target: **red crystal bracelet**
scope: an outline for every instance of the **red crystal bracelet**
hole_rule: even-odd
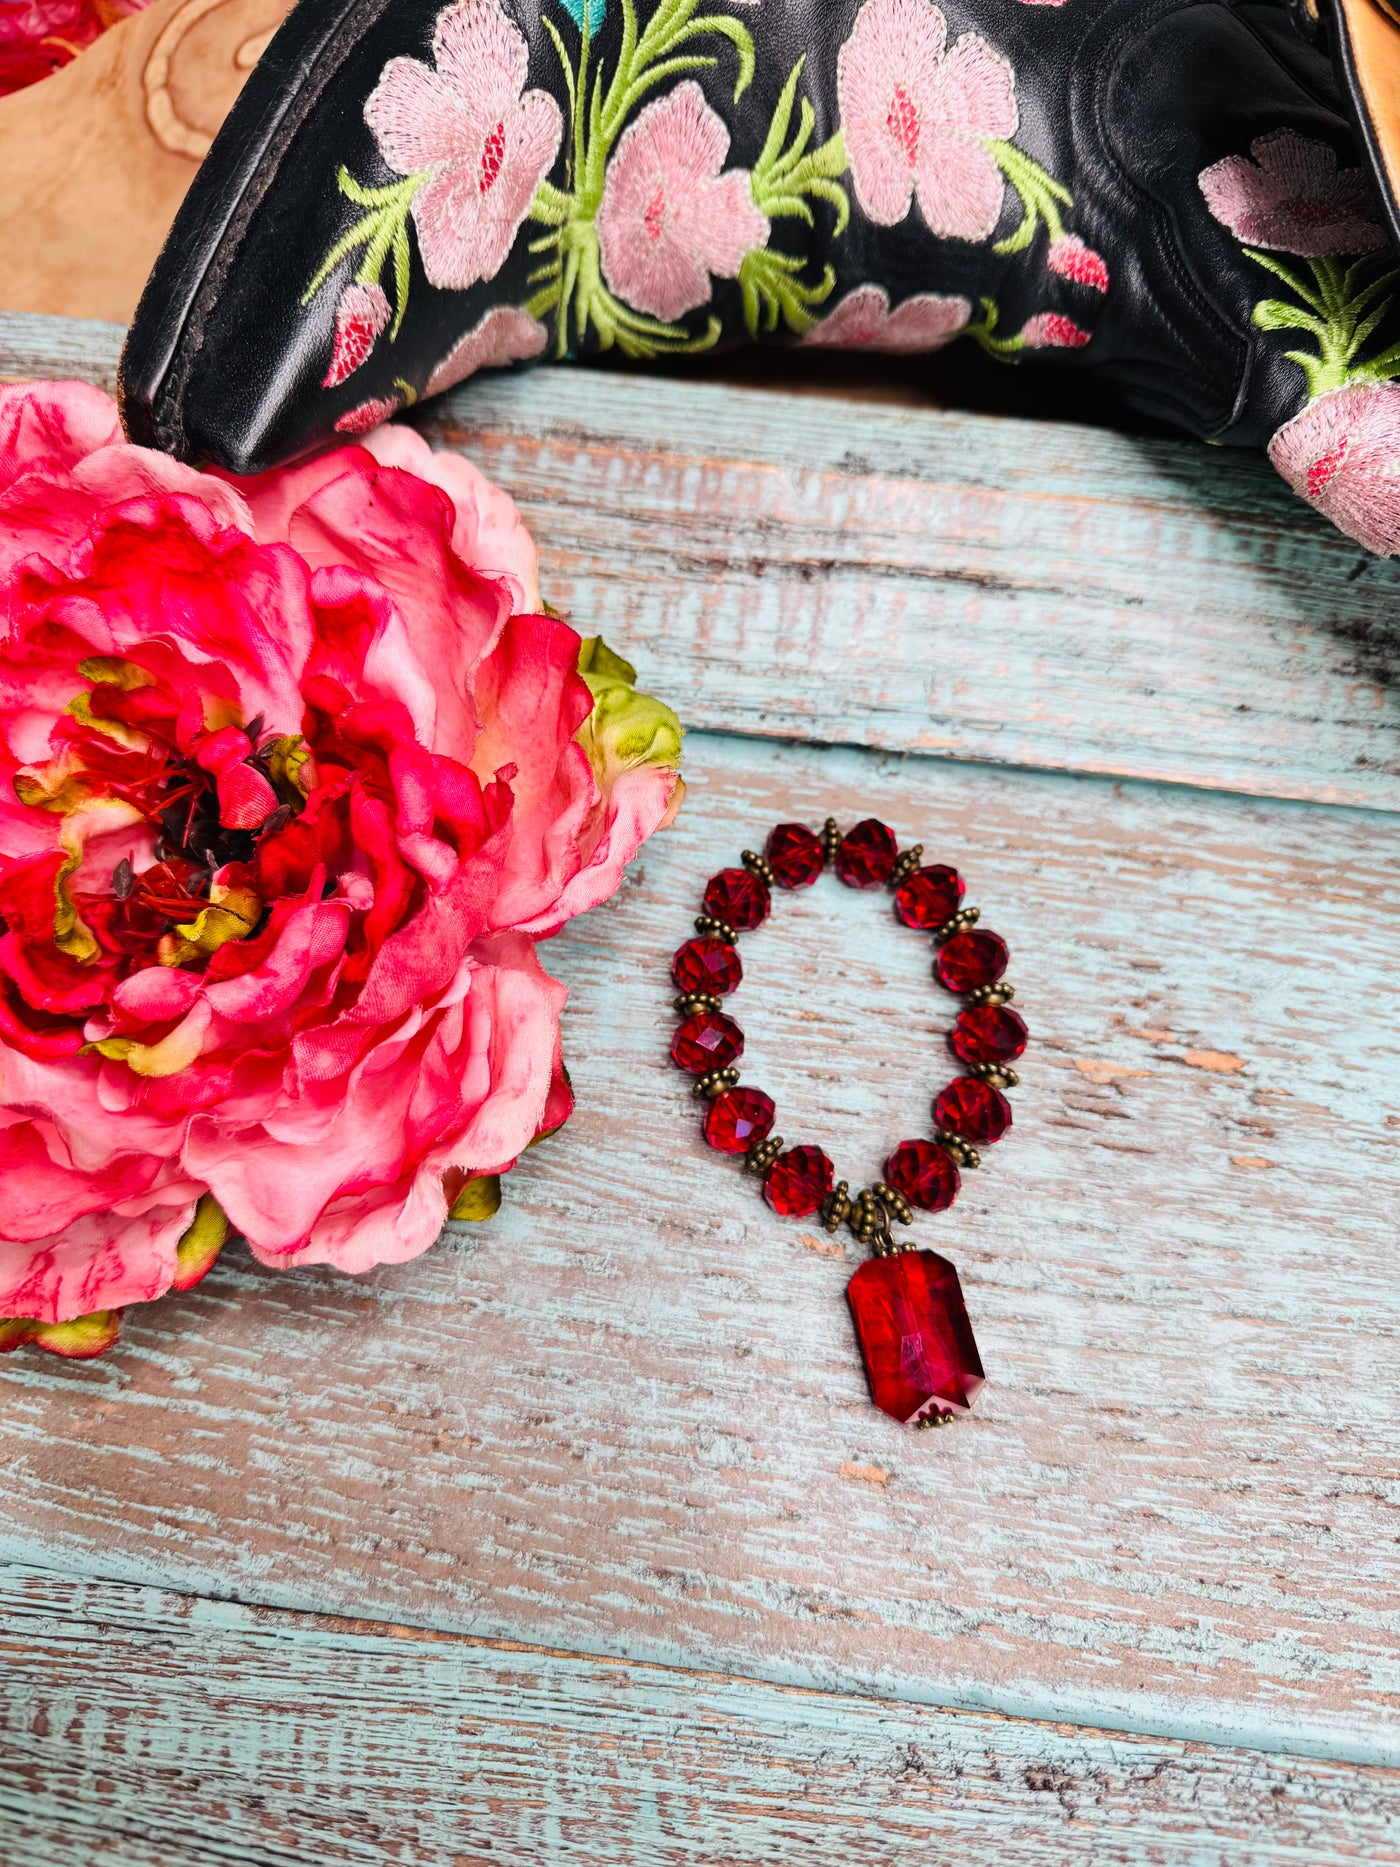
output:
[[[671,967],[682,1021],[671,1043],[675,1065],[696,1077],[693,1094],[708,1101],[704,1137],[717,1151],[742,1156],[745,1170],[761,1176],[766,1203],[781,1216],[819,1217],[830,1233],[844,1223],[875,1255],[852,1276],[847,1292],[873,1400],[883,1411],[904,1423],[939,1427],[968,1409],[985,1379],[955,1268],[935,1253],[895,1238],[891,1223],[910,1224],[916,1207],[935,1213],[951,1206],[960,1188],[960,1172],[980,1166],[979,1149],[997,1142],[1013,1123],[1006,1091],[1020,1080],[1011,1065],[1026,1049],[1027,1026],[1009,1006],[1015,991],[1002,980],[1010,955],[1001,937],[978,926],[979,909],[963,905],[964,885],[955,869],[923,865],[921,844],[901,853],[892,830],[870,818],[843,834],[830,818],[819,835],[802,824],[780,824],[768,836],[765,856],[746,849],[740,867],[723,869],[707,882],[696,934],[675,953]],[[744,1034],[721,1003],[743,980],[737,937],[760,927],[771,911],[772,889],[810,887],[829,864],[848,887],[892,889],[896,917],[907,926],[932,935],[935,978],[964,1004],[948,1035],[948,1045],[965,1069],[934,1098],[932,1138],[901,1141],[886,1160],[885,1179],[852,1195],[824,1150],[810,1145],[788,1148],[774,1130],[776,1105],[763,1090],[738,1085]]]

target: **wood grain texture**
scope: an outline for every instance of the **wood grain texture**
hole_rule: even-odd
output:
[[[3,1807],[16,1863],[345,1860],[888,1861],[910,1840],[939,1859],[1239,1862],[1400,1858],[1394,1806],[1400,1654],[1394,1236],[1400,1108],[1395,696],[1386,689],[1398,577],[1310,519],[1259,462],[1069,429],[555,372],[483,382],[426,417],[516,491],[540,535],[547,589],[631,656],[692,723],[689,808],[631,871],[619,897],[545,953],[574,991],[565,1030],[581,1108],[565,1132],[520,1164],[499,1219],[371,1279],[263,1271],[233,1249],[199,1289],[130,1318],[115,1356],[86,1366],[23,1354],[0,1362],[0,1555],[112,1579],[109,1585],[12,1578]],[[990,924],[1006,934],[1034,1039],[1012,1133],[926,1235],[959,1263],[992,1382],[972,1421],[937,1436],[903,1433],[868,1406],[841,1293],[853,1264],[822,1234],[772,1219],[750,1183],[702,1146],[686,1088],[666,1063],[668,954],[685,934],[705,876],[780,818],[879,814],[963,868]],[[830,882],[745,942],[746,1077],[775,1091],[789,1138],[824,1142],[852,1181],[873,1177],[893,1140],[926,1131],[950,1010],[929,981],[926,945]],[[111,375],[119,331],[0,318],[0,372]],[[209,1605],[229,1596],[273,1610],[372,1616],[442,1632],[427,1641]],[[454,1636],[568,1649],[523,1659]]]
[[[90,382],[112,394],[116,393],[118,360],[125,335],[124,325],[96,320],[34,315],[0,310],[0,380],[53,379],[73,378]]]
[[[1341,1834],[1353,1862],[1394,1862],[1400,1773],[775,1688],[751,1681],[445,1638],[411,1639],[382,1628],[191,1601],[165,1593],[17,1569],[0,1574],[0,1833],[6,1867],[211,1867],[234,1860],[252,1867],[482,1867],[501,1860],[544,1867],[767,1867],[798,1860],[826,1867],[882,1867],[911,1855],[935,1867],[972,1857],[1010,1867],[1163,1863],[1165,1867],[1293,1867],[1334,1859]]]
[[[575,989],[565,1033],[581,1109],[562,1135],[521,1162],[498,1221],[369,1279],[261,1272],[236,1252],[193,1294],[129,1316],[120,1353],[94,1365],[15,1356],[0,1369],[0,1553],[195,1590],[940,1703],[1372,1761],[1399,1762],[1394,1368],[1400,1304],[1392,1272],[1400,1093],[1394,821],[1392,817],[693,736],[688,809],[634,868],[616,902],[579,923],[545,954]],[[992,1382],[971,1423],[940,1435],[910,1435],[869,1408],[841,1292],[852,1267],[805,1227],[774,1220],[748,1181],[703,1146],[686,1086],[667,1063],[668,961],[708,874],[778,818],[874,813],[962,866],[990,924],[1007,935],[1034,1043],[1012,1133],[948,1216],[921,1225],[959,1264]],[[852,1183],[872,1177],[893,1140],[927,1131],[929,1094],[949,1073],[925,942],[887,923],[887,907],[829,884],[798,897],[745,946],[751,975],[733,1003],[750,1039],[745,1071],[778,1096],[784,1134],[827,1144]],[[1345,927],[1345,965],[1314,967],[1303,955],[1319,927]]]
[[[585,626],[649,645],[655,686],[694,726],[1010,764],[1167,779],[1257,794],[1400,808],[1400,702],[1387,682],[1400,663],[1400,567],[1374,559],[1305,509],[1261,458],[1185,443],[1139,440],[1052,423],[870,406],[564,368],[489,375],[425,408],[421,423],[433,438],[459,444],[519,500],[540,542],[547,590]],[[68,373],[112,386],[121,327],[0,313],[0,375]]]
[[[427,433],[461,445],[519,500],[540,543],[546,589],[588,625],[651,646],[658,688],[696,727],[1016,765],[1156,778],[1266,795],[1400,808],[1400,700],[1387,681],[1400,665],[1400,566],[1370,557],[1304,508],[1262,458],[1203,447],[956,413],[891,409],[671,382],[647,384],[562,369],[480,380],[423,413]]]

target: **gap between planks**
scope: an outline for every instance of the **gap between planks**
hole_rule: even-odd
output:
[[[82,1867],[120,1860],[144,1867],[205,1867],[234,1857],[258,1867],[373,1867],[398,1860],[420,1867],[493,1861],[508,1846],[513,1861],[605,1867],[783,1867],[800,1862],[879,1867],[907,1847],[994,1859],[1000,1867],[1070,1867],[1090,1850],[1099,1867],[1153,1862],[1171,1867],[1300,1867],[1323,1856],[1385,1862],[1400,1800],[1400,1771],[1351,1766],[800,1690],[733,1675],[671,1669],[347,1619],[248,1609],[14,1565],[0,1571],[0,1647],[8,1687],[0,1711],[0,1810],[9,1810],[7,1867]]]
[[[643,645],[647,683],[695,727],[1031,768],[1080,770],[1269,796],[1400,810],[1398,566],[1372,558],[1304,508],[1261,459],[1187,442],[1149,441],[1061,424],[904,408],[547,366],[528,372],[491,372],[415,413],[431,440],[461,448],[517,498],[540,544],[547,591],[581,626]],[[70,373],[112,386],[121,327],[0,313],[0,374]]]
[[[259,1270],[233,1251],[188,1295],[132,1315],[113,1362],[62,1366],[16,1357],[0,1372],[4,1553],[287,1607],[338,1611],[907,1699],[1361,1761],[1395,1761],[1394,1346],[1400,1327],[1385,1219],[1395,1195],[1393,825],[1389,816],[1272,803],[695,735],[690,807],[629,873],[618,900],[572,928],[545,956],[573,988],[565,1039],[581,1102],[565,1133],[523,1160],[489,1229],[452,1228],[434,1253],[362,1280]],[[707,876],[780,814],[824,815],[874,811],[963,868],[990,924],[1008,936],[1035,1042],[1011,1135],[930,1237],[958,1263],[993,1380],[970,1423],[921,1440],[872,1413],[841,1296],[851,1261],[814,1252],[698,1141],[691,1102],[666,1061],[667,964]],[[833,885],[790,899],[745,949],[760,988],[739,993],[748,1072],[853,1179],[871,1177],[894,1138],[923,1130],[949,1012],[930,989],[924,942],[868,935],[872,902]],[[1350,927],[1346,974],[1317,974],[1298,959],[1320,922]]]

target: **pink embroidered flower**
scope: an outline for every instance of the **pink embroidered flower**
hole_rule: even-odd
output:
[[[966,298],[924,293],[904,300],[892,313],[885,288],[868,283],[853,289],[803,340],[806,345],[868,349],[885,352],[925,352],[939,349],[967,326],[972,307]]]
[[[1269,458],[1291,488],[1366,549],[1383,556],[1400,555],[1400,383],[1351,385],[1318,398],[1275,433],[1268,447]]]
[[[343,291],[337,304],[331,361],[323,381],[322,387],[336,387],[367,360],[378,337],[389,323],[390,307],[387,297],[379,286],[353,283]]]
[[[1101,255],[1076,235],[1066,235],[1050,244],[1047,254],[1047,266],[1050,271],[1071,281],[1102,293],[1108,292],[1110,280],[1107,266]]]
[[[520,307],[496,306],[486,312],[478,322],[454,347],[431,374],[424,391],[425,396],[436,395],[468,378],[483,368],[496,368],[535,358],[543,352],[548,340],[548,334],[543,324]]]
[[[1091,341],[1092,333],[1082,328],[1067,316],[1056,312],[1044,312],[1035,315],[1026,322],[1019,334],[1022,345],[1028,349],[1051,348],[1076,348],[1085,346]]]
[[[357,436],[365,434],[387,421],[398,409],[400,402],[397,395],[385,398],[371,398],[355,406],[341,415],[334,424],[336,432],[349,436]]]
[[[609,288],[635,310],[671,322],[712,299],[711,276],[736,278],[745,254],[767,244],[771,224],[753,202],[748,170],[722,171],[730,140],[728,130],[695,81],[687,80],[643,110],[622,136],[610,161],[596,224],[603,273]]]
[[[1382,245],[1385,239],[1369,179],[1360,168],[1339,169],[1334,149],[1286,128],[1256,138],[1251,145],[1252,161],[1242,156],[1230,156],[1203,170],[1198,181],[1210,212],[1245,244],[1308,258],[1368,252]]]
[[[0,389],[0,1104],[0,1317],[56,1322],[156,1297],[212,1255],[175,1251],[207,1193],[266,1264],[329,1262],[351,1272],[412,1257],[430,1246],[465,1179],[501,1169],[569,1111],[557,1018],[566,993],[541,969],[534,943],[616,890],[623,866],[667,813],[677,790],[675,718],[633,691],[626,666],[547,616],[512,612],[512,590],[534,583],[533,551],[507,501],[413,435],[388,432],[289,467],[237,484],[123,443],[113,402],[81,384]],[[607,718],[590,692],[606,660]],[[0,1325],[0,1348],[34,1333]]]
[[[946,21],[933,0],[866,0],[838,57],[838,96],[848,158],[858,200],[872,221],[885,227],[903,221],[915,194],[927,225],[936,235],[980,241],[991,237],[1000,214],[1005,184],[986,141],[1012,137],[1019,123],[1013,68],[977,33],[966,33],[945,53]]]
[[[363,111],[386,162],[401,174],[429,176],[414,196],[412,210],[425,271],[433,286],[458,291],[496,275],[509,253],[540,184],[556,160],[563,131],[562,113],[554,97],[541,90],[524,91],[529,55],[525,36],[507,17],[499,0],[461,0],[438,15],[434,37],[434,69],[406,56],[389,60]]]

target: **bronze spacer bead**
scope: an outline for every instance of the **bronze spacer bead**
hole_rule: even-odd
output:
[[[874,1195],[891,1215],[906,1225],[913,1222],[913,1208],[905,1197],[896,1189],[883,1182],[875,1182],[872,1188]]]
[[[691,992],[678,997],[673,1001],[674,1009],[683,1016],[689,1018],[703,1012],[718,1013],[722,1011],[722,1000],[716,995],[700,992]]]
[[[701,1076],[693,1085],[692,1094],[698,1099],[713,1099],[726,1090],[735,1086],[740,1081],[740,1073],[736,1068],[731,1067],[721,1070],[713,1070]]]
[[[825,861],[829,865],[834,862],[842,839],[842,833],[835,819],[830,817],[825,820],[819,839],[822,846]]]
[[[920,844],[915,844],[899,856],[887,885],[893,889],[898,889],[920,866],[924,847]]]
[[[782,1136],[771,1135],[762,1141],[752,1143],[743,1162],[744,1171],[757,1174],[765,1174],[784,1147]]]
[[[981,1161],[979,1152],[960,1135],[945,1130],[936,1130],[933,1137],[935,1144],[943,1148],[958,1166],[973,1170],[980,1167]]]
[[[966,930],[975,924],[980,918],[980,909],[975,906],[961,908],[958,913],[935,930],[932,936],[934,945],[940,947],[958,933]]]
[[[986,1082],[992,1087],[1001,1089],[1019,1086],[1020,1079],[1019,1074],[1009,1066],[977,1062],[966,1064],[964,1068],[966,1074]]]
[[[764,881],[770,889],[774,886],[774,876],[770,865],[764,856],[755,851],[747,849],[741,853],[741,861],[744,867]]]
[[[843,1180],[838,1182],[823,1202],[820,1213],[824,1229],[833,1234],[848,1217],[852,1208],[848,1183]]]
[[[698,933],[704,935],[715,935],[732,945],[736,944],[737,934],[730,924],[721,919],[706,915],[696,917],[694,924]]]
[[[963,995],[963,1003],[969,1007],[1002,1005],[1013,1001],[1016,995],[1014,986],[1003,983],[996,983],[975,988]]]

